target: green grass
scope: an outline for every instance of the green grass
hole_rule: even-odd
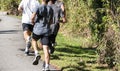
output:
[[[57,46],[55,47],[55,51],[53,55],[51,55],[51,59],[50,63],[53,65],[58,66],[56,67],[63,70],[61,71],[108,71],[110,70],[106,67],[108,66],[103,66],[103,65],[101,66],[97,64],[97,59],[98,55],[96,53],[96,49],[94,48],[81,47],[81,43],[83,42],[82,38],[81,40],[73,40],[70,38],[63,36],[60,34],[58,34],[57,39]],[[42,55],[43,57],[43,52],[40,52]]]

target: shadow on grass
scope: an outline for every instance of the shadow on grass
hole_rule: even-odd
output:
[[[93,60],[92,61],[88,61],[85,63],[93,64],[97,63],[97,62]]]
[[[57,46],[62,48],[56,48],[56,51],[61,52],[68,53],[72,54],[70,53],[75,54],[84,54],[95,55],[96,53],[96,48],[83,48],[79,46],[72,46],[64,44],[63,45],[61,45],[65,47]]]
[[[69,68],[69,70],[67,71],[91,71],[84,68],[86,67],[86,66],[84,62],[79,62],[78,65],[80,66],[74,66],[70,65],[62,68],[61,71],[63,71],[65,69]]]
[[[60,59],[58,55],[51,55],[51,58],[49,59],[54,60],[54,59],[59,60]]]
[[[93,59],[97,58],[93,55],[96,55],[96,49],[94,48],[83,48],[79,46],[73,46],[65,44],[61,45],[60,45],[55,48],[56,53],[57,52],[61,52],[59,53],[58,53],[53,56],[52,55],[53,59],[56,59],[63,60],[59,58],[62,56],[65,57],[69,57],[67,58],[72,57],[78,57],[78,61],[80,58],[88,58],[88,59],[86,62],[82,61],[84,62],[80,62],[76,61],[76,65],[77,63],[76,67],[75,65],[68,65],[64,67],[63,66],[61,70],[63,71],[67,69],[70,69],[67,71],[91,71],[84,68],[88,67],[85,65],[86,63],[89,64],[94,64],[97,62],[94,60],[89,60],[89,59]]]
[[[98,69],[103,70],[108,69],[108,67],[100,66],[95,68]]]

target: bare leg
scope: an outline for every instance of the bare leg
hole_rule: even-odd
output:
[[[38,41],[38,49],[42,49],[43,47],[40,41]]]
[[[47,45],[43,45],[44,56],[46,57],[44,57],[45,61],[45,67],[49,67],[50,59],[49,49]]]
[[[27,30],[23,32],[25,41],[27,42],[29,37],[31,36],[31,31]]]
[[[32,39],[32,45],[36,55],[37,53],[38,55],[38,51],[37,46],[38,48],[37,41],[33,39]]]
[[[32,40],[32,45],[34,49],[35,55],[34,62],[33,60],[33,65],[37,65],[38,64],[41,57],[38,52],[37,46],[38,48],[37,43],[37,41],[33,39]]]
[[[30,35],[31,37],[31,31],[27,30],[23,32],[24,36],[24,38],[26,42],[25,54],[28,55],[29,53],[29,49],[31,46],[31,40]]]

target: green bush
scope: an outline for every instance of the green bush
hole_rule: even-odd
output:
[[[67,34],[71,34],[72,36],[83,37],[83,38],[90,37],[94,40],[95,40],[94,44],[97,44],[98,48],[96,49],[100,50],[99,55],[100,53],[100,58],[103,58],[103,61],[109,65],[108,66],[113,68],[115,66],[114,62],[117,63],[118,63],[118,59],[120,58],[115,56],[120,54],[118,50],[119,48],[119,37],[119,29],[116,27],[119,27],[120,21],[120,4],[120,0],[64,0],[66,6],[67,14],[68,23],[63,27],[61,28],[65,30],[62,32],[67,32]],[[110,32],[111,34],[113,29],[115,34],[108,36]],[[105,54],[102,54],[103,57],[101,57],[102,50],[103,51],[105,51]],[[101,63],[105,63],[103,62],[101,62]],[[91,42],[93,42],[92,40]]]
[[[0,0],[0,10],[4,10],[7,11],[15,7],[16,8],[17,7],[19,2],[21,1],[19,0],[15,1],[17,0]]]

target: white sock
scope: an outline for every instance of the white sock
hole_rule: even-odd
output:
[[[46,63],[45,68],[48,68],[49,66],[49,64],[47,64]]]
[[[38,53],[37,49],[35,52],[35,55],[39,54]]]
[[[27,46],[25,49],[26,53],[28,50]]]

